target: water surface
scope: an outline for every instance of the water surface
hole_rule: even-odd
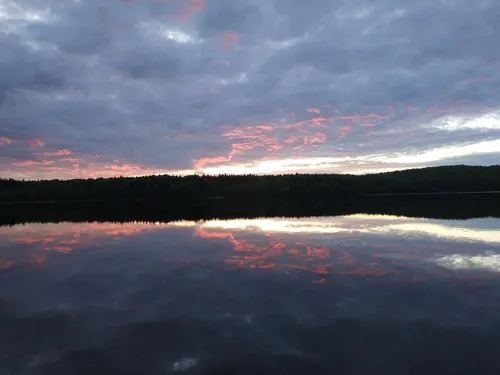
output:
[[[0,374],[164,374],[180,372],[198,374],[435,374],[500,374],[500,360],[497,355],[500,344],[500,218],[480,218],[465,220],[438,220],[385,215],[359,214],[333,217],[273,218],[194,221],[103,223],[29,223],[0,228]]]

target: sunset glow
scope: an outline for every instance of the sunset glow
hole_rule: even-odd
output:
[[[0,86],[0,177],[22,179],[79,178],[162,174],[185,175],[195,174],[368,173],[420,167],[457,164],[492,165],[500,161],[500,110],[498,58],[491,50],[499,36],[491,14],[495,14],[495,2],[445,1],[419,4],[415,2],[366,4],[358,1],[337,9],[332,2],[322,2],[306,8],[293,2],[286,5],[234,2],[230,4],[200,0],[120,0],[104,3],[73,1],[60,8],[57,1],[40,2],[29,0],[22,7],[14,0],[5,0],[0,6],[2,56],[0,68],[4,81]],[[421,18],[429,19],[429,27],[419,28]],[[333,41],[331,35],[344,36]]]

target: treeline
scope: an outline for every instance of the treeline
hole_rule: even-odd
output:
[[[367,194],[410,193],[456,192],[465,192],[496,191],[500,190],[500,165],[492,166],[473,166],[459,165],[457,166],[448,166],[432,167],[391,172],[358,176],[353,176],[356,185],[361,193]]]
[[[357,214],[378,214],[439,219],[465,219],[485,217],[500,217],[500,194],[482,195],[400,196],[365,196],[350,200],[326,199],[314,199],[296,202],[288,201],[272,201],[265,204],[256,204],[252,201],[204,200],[179,203],[169,201],[121,202],[95,202],[75,203],[61,202],[49,204],[4,204],[0,206],[0,226],[39,222],[43,223],[72,222],[129,222],[133,221],[148,222],[169,222],[183,220],[190,220],[194,221],[220,219],[224,220],[245,218],[333,216]]]
[[[123,201],[136,200],[166,200],[187,201],[223,197],[229,199],[272,200],[285,198],[294,199],[299,199],[324,195],[332,196],[337,195],[347,196],[355,194],[355,185],[348,176],[334,175],[271,175],[265,176],[247,175],[243,176],[235,175],[208,176],[192,175],[183,177],[179,176],[159,175],[161,176],[103,178],[93,179],[27,181],[5,180],[0,181],[0,201],[70,201],[93,200],[112,201],[119,200]]]
[[[335,197],[349,198],[365,194],[449,192],[454,191],[483,191],[500,190],[500,166],[481,167],[477,166],[444,166],[359,176],[334,174],[257,175],[230,175],[210,176],[206,175],[176,176],[163,175],[158,176],[60,180],[21,181],[12,179],[0,179],[0,202],[74,201],[119,201],[142,200],[174,200],[178,201],[199,200],[210,198],[221,198],[245,200],[305,200]]]

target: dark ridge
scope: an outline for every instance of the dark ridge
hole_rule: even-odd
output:
[[[212,197],[212,200],[235,199],[242,201],[251,200],[277,200],[346,199],[367,194],[463,192],[500,191],[500,166],[472,166],[459,165],[426,168],[357,176],[353,175],[325,174],[265,175],[229,175],[211,176],[205,175],[177,176],[163,175],[157,176],[62,180],[20,181],[12,179],[0,179],[0,202],[91,201],[155,201],[162,200],[189,201],[202,201]]]

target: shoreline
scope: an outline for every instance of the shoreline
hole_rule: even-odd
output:
[[[500,191],[462,191],[456,192],[450,191],[452,192],[435,192],[413,193],[379,193],[361,194],[361,196],[393,196],[414,195],[448,195],[471,194],[500,194]]]
[[[359,197],[395,196],[411,196],[434,195],[463,195],[500,194],[500,190],[498,191],[460,191],[438,192],[407,193],[376,193],[360,194]],[[155,201],[155,199],[148,200],[140,199],[138,200],[55,200],[33,201],[0,201],[0,205],[15,204],[43,204],[66,203],[110,203],[117,202],[121,203],[134,202]],[[206,200],[226,200],[226,197],[205,197]]]

